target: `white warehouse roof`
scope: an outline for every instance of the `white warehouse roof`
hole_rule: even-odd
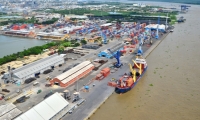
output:
[[[107,23],[100,26],[102,27],[105,26],[103,27],[109,26],[113,25],[111,24],[113,23]]]
[[[69,70],[62,74],[56,77],[58,79],[62,81],[63,80],[67,78],[71,75],[75,73],[85,67],[89,65],[90,64],[92,63],[89,61],[85,61],[83,62]]]
[[[64,58],[61,56],[57,54],[53,54],[55,55],[52,55],[48,57],[34,62],[19,68],[13,71],[15,77],[22,79],[23,78],[39,72],[41,71],[39,70],[42,70],[48,67],[50,67],[54,65],[59,63],[60,64],[64,63]]]
[[[56,93],[54,94],[43,101],[32,108],[15,119],[16,120],[48,120],[52,118],[57,114],[64,108],[70,104],[58,93]]]
[[[20,114],[23,113],[18,109],[17,109],[15,105],[11,103],[3,105],[0,106],[0,120],[10,120],[14,118]]]
[[[92,64],[88,64],[90,65],[86,66],[80,70],[68,77],[61,82],[64,83],[64,84],[68,82],[76,77],[82,73],[83,73],[87,70],[93,67],[95,65]]]
[[[158,29],[165,30],[165,25],[161,24],[163,25],[153,24],[151,24],[145,27],[146,28],[153,29],[157,29],[158,26]],[[168,27],[168,26],[167,25],[167,27]]]

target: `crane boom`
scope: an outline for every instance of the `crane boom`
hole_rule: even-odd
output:
[[[140,76],[142,73],[142,68],[141,64],[139,65],[133,60],[132,60],[135,66],[136,65],[139,69]]]
[[[136,81],[136,70],[133,69],[131,64],[129,64],[129,67],[131,72],[133,76],[132,77],[135,84]]]

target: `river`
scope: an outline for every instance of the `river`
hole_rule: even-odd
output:
[[[44,40],[29,39],[27,38],[13,37],[0,35],[0,58],[2,58],[4,56],[11,54],[16,53],[20,51],[23,51],[25,49],[36,46],[40,46],[46,43],[45,42]]]
[[[200,86],[200,66],[199,62],[200,58],[200,31],[200,25],[199,18],[200,6],[196,6],[192,5],[187,14],[182,14],[187,20],[185,23],[177,24],[175,26],[174,32],[169,34],[153,52],[148,56],[147,60],[149,68],[148,69],[144,76],[139,82],[131,91],[127,93],[122,95],[114,94],[96,111],[94,115],[90,117],[90,120],[200,120]]]

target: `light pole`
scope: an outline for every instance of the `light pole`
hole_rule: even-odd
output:
[[[167,25],[168,13],[167,14],[166,21],[165,25],[166,23],[165,28],[165,32],[167,28]]]

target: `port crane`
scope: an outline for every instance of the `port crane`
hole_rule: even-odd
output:
[[[129,66],[131,73],[134,83],[136,82],[136,69],[135,71],[130,63]]]
[[[137,55],[143,55],[143,51],[141,47],[141,45],[140,45],[138,50]]]
[[[105,33],[102,32],[101,29],[97,23],[96,26],[96,27],[100,33],[100,35],[104,44],[107,44],[107,38],[105,34]]]
[[[118,68],[122,66],[122,63],[120,61],[120,54],[121,54],[119,50],[118,49],[116,53],[115,53],[109,49],[107,50],[115,57],[117,61],[114,65],[117,69]]]
[[[105,33],[101,32],[102,39],[104,44],[107,44],[107,38]]]

